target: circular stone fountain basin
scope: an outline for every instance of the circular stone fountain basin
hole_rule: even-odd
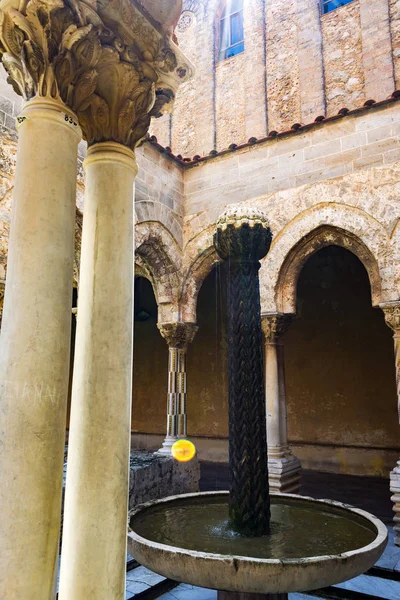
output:
[[[334,501],[320,500],[289,494],[271,494],[271,535],[256,538],[246,537],[231,530],[228,521],[228,492],[208,492],[170,497],[137,507],[130,514],[130,529],[128,535],[128,551],[144,566],[173,580],[207,588],[248,593],[284,593],[310,590],[342,582],[361,574],[373,566],[383,552],[387,542],[387,530],[382,522],[369,513]]]

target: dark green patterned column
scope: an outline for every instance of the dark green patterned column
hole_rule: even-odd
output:
[[[268,473],[262,338],[260,307],[259,276],[260,261],[267,253],[271,243],[272,235],[266,219],[251,209],[238,209],[224,213],[218,220],[214,242],[217,253],[224,261],[224,268],[227,285],[227,302],[229,393],[229,460],[231,481],[229,507],[231,524],[235,530],[246,535],[259,536],[269,532],[270,513]]]

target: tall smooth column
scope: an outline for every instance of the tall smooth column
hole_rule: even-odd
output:
[[[86,186],[82,242],[81,271],[71,412],[59,600],[122,600],[125,596],[126,551],[132,386],[133,312],[133,230],[134,183],[137,167],[133,151],[118,143],[104,142],[90,146],[85,162]]]
[[[186,355],[188,346],[193,340],[198,328],[194,323],[174,322],[170,323],[163,323],[158,325],[161,334],[166,341],[169,347],[168,385],[167,402],[167,434],[162,446],[158,453],[167,454],[171,454],[171,448],[177,439],[187,437],[187,421],[186,400],[187,396],[186,381]]]
[[[16,170],[14,182],[13,208],[9,247],[6,286],[0,346],[0,598],[30,598],[34,600],[51,599],[58,555],[69,367],[75,218],[75,198],[77,167],[77,147],[80,137],[80,129],[73,114],[60,102],[38,97],[28,102],[18,120],[20,124]]]
[[[382,303],[380,306],[384,313],[386,324],[393,330],[396,376],[396,383],[398,402],[399,423],[400,421],[400,301]],[[395,544],[400,546],[400,459],[396,466],[390,473],[390,489],[393,494],[391,498],[393,505],[393,510],[395,514],[394,518]]]
[[[266,420],[268,447],[269,483],[271,491],[299,493],[301,465],[299,459],[292,454],[288,445],[287,432],[287,416],[284,362],[282,336],[290,323],[291,315],[271,313],[262,315],[262,327],[265,338],[265,383],[266,405]]]

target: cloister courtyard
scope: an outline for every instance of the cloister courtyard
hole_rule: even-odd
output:
[[[400,599],[400,0],[0,0],[0,469],[0,599],[69,600],[215,600]],[[233,536],[267,537],[278,503],[307,501],[373,531],[368,567],[361,555],[368,544],[325,553],[266,557],[265,583],[231,547],[217,567],[195,565],[209,559],[172,545],[161,550],[152,539],[144,551],[134,529],[142,504],[191,493],[196,504],[225,489]],[[175,443],[187,439],[196,447],[196,457],[184,463]],[[179,498],[164,520],[162,530],[181,517]],[[311,526],[305,536],[313,547],[321,538]],[[270,574],[274,559],[288,571]],[[223,579],[229,564],[233,575]]]

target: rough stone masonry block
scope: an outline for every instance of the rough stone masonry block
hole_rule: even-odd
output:
[[[197,457],[187,463],[180,463],[171,457],[162,456],[148,452],[141,451],[131,452],[130,484],[129,485],[129,509],[132,509],[135,505],[162,498],[169,496],[199,491],[200,468]]]

